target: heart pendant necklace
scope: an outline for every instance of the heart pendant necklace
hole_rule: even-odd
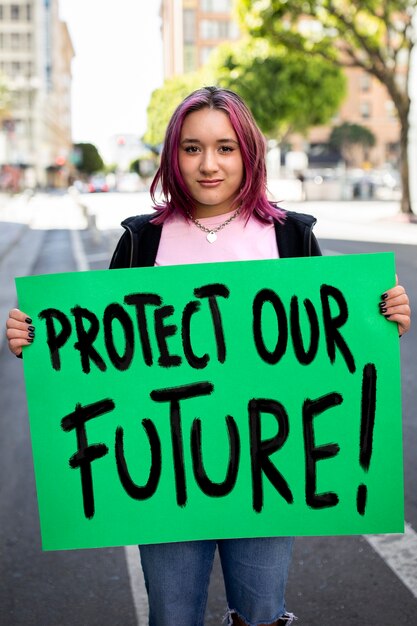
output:
[[[238,207],[238,208],[229,218],[214,229],[208,228],[202,224],[196,219],[192,215],[190,211],[186,211],[189,218],[198,228],[206,233],[206,239],[210,244],[214,243],[217,239],[217,233],[226,226],[240,214],[241,208],[242,207]]]

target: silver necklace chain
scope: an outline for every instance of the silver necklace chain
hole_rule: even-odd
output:
[[[239,215],[241,211],[241,207],[237,207],[239,208],[226,220],[215,228],[209,228],[200,223],[197,219],[192,216],[191,212],[187,210],[187,215],[196,226],[201,230],[207,233],[206,238],[209,243],[214,243],[217,239],[217,233],[226,226]]]

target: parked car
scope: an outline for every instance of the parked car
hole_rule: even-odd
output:
[[[94,176],[90,178],[88,184],[87,189],[89,193],[104,192],[109,192],[109,187],[105,177],[103,176]]]

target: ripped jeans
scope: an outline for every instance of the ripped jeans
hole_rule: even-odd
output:
[[[292,536],[278,538],[264,538],[212,540],[145,545],[140,546],[141,559],[149,601],[149,626],[203,626],[208,592],[208,588],[216,547],[218,548],[223,573],[228,604],[229,623],[231,623],[230,614],[235,612],[250,626],[272,623],[285,614],[285,603],[284,596],[290,562],[293,540]]]

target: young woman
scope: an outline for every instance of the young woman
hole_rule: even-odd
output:
[[[207,87],[194,92],[179,105],[168,126],[160,167],[150,188],[157,214],[129,218],[122,223],[125,229],[111,261],[111,268],[282,258],[320,255],[320,250],[312,231],[315,221],[311,216],[282,211],[266,198],[265,141],[246,105],[234,92],[214,87]],[[293,538],[266,538],[199,541],[139,546],[149,599],[149,626],[203,626],[209,579],[216,548],[219,552],[224,576],[228,605],[228,623],[253,626],[291,624],[295,617],[286,611],[284,596]],[[380,307],[382,315],[398,325],[400,336],[410,328],[410,309],[404,288],[398,285],[387,290],[382,296]],[[7,323],[7,335],[11,351],[17,356],[34,340],[35,330],[26,313],[13,309]],[[160,186],[163,201],[159,205],[155,197]]]

